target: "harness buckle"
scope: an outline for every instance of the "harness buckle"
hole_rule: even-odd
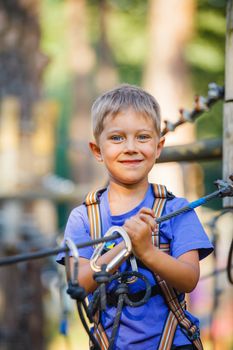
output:
[[[121,227],[117,226],[112,226],[106,233],[104,236],[105,237],[112,235],[115,232],[119,233],[120,235],[123,239],[125,243],[125,247],[107,264],[106,271],[108,272],[112,270],[120,261],[126,257],[128,257],[132,251],[132,246],[131,241],[128,235],[125,230]],[[101,271],[101,266],[97,265],[97,261],[105,247],[105,243],[101,243],[101,244],[97,246],[97,247],[93,253],[90,260],[90,265],[93,271],[97,272]]]

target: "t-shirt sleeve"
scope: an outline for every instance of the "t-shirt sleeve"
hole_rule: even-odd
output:
[[[198,250],[200,260],[204,258],[210,254],[213,250],[213,246],[204,230],[202,225],[194,209],[175,217],[170,220],[171,233],[172,237],[171,242],[171,255],[177,258],[181,255],[191,250]],[[181,198],[177,200],[175,210],[179,209],[187,205],[188,205],[188,200]]]
[[[75,244],[79,244],[91,240],[89,229],[88,216],[87,218],[86,207],[82,205],[78,207],[74,209],[73,209],[68,219],[65,230],[64,237],[62,244],[62,246],[65,246],[65,240],[67,237],[71,239]],[[93,252],[93,248],[94,247],[90,246],[88,247],[82,248],[78,248],[79,256],[87,259],[91,259],[90,258]],[[64,261],[65,253],[61,253],[57,255],[56,261],[59,263],[64,264]],[[69,254],[72,256],[72,253]]]

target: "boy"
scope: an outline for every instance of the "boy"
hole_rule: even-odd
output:
[[[109,184],[106,190],[101,194],[99,207],[101,215],[102,236],[112,225],[123,226],[132,241],[133,253],[140,262],[137,269],[148,278],[152,286],[156,284],[154,274],[158,275],[180,293],[191,292],[195,287],[199,278],[199,260],[211,253],[212,247],[194,211],[179,216],[160,224],[159,232],[161,242],[170,244],[170,255],[158,249],[153,243],[151,237],[159,231],[155,221],[155,214],[152,208],[155,197],[153,186],[148,183],[148,174],[159,156],[163,147],[165,139],[160,134],[160,110],[157,101],[149,94],[138,87],[124,84],[98,97],[93,105],[92,110],[93,131],[95,140],[90,143],[90,148],[96,160],[104,165],[108,174]],[[135,308],[125,306],[122,312],[119,330],[115,343],[115,349],[121,350],[162,349],[167,349],[166,345],[161,345],[161,339],[169,311],[162,293],[150,297],[146,304]],[[68,221],[64,237],[70,237],[76,244],[90,239],[90,227],[86,205],[81,205],[73,210]],[[92,293],[97,287],[89,260],[93,252],[93,247],[80,249],[79,282],[88,293]],[[194,349],[192,341],[178,324],[172,343],[172,349]],[[106,311],[101,314],[101,323],[108,337],[110,336],[117,308],[108,306]],[[123,242],[117,241],[115,246],[100,257],[98,261],[98,265],[107,264],[124,246]],[[179,198],[174,198],[167,201],[163,213],[167,214],[176,210],[187,204],[186,200]],[[135,293],[142,289],[141,282],[137,280],[130,284],[130,289]],[[129,269],[129,264],[126,260],[120,267],[121,272]],[[187,316],[194,324],[198,325],[198,320],[186,312]],[[64,255],[60,255],[57,261],[61,261]]]

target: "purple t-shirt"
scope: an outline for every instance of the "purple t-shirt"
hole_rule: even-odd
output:
[[[123,308],[119,330],[115,345],[115,350],[141,350],[142,346],[148,350],[157,349],[165,322],[169,311],[161,295],[157,295],[150,298],[145,305],[134,308],[126,306]],[[161,243],[170,243],[170,255],[177,258],[181,255],[191,250],[197,249],[199,252],[199,258],[203,259],[212,252],[213,248],[194,210],[160,223],[160,235]],[[100,207],[102,228],[103,234],[113,225],[122,226],[126,220],[134,215],[143,207],[152,208],[154,199],[153,187],[149,186],[146,194],[143,200],[137,207],[130,211],[121,215],[113,216],[110,211],[108,199],[108,188],[102,195],[100,199]],[[81,205],[72,211],[68,220],[64,238],[69,237],[77,244],[90,240],[90,231],[89,222],[85,205]],[[106,311],[102,313],[101,318],[102,323],[109,337],[111,336],[112,327],[116,313],[115,307],[108,307]],[[176,198],[168,200],[164,209],[163,215],[170,213],[188,204],[186,200],[182,198]],[[173,344],[177,346],[191,343],[177,326]],[[134,283],[130,284],[130,292],[134,293],[145,288],[144,283],[139,279]],[[149,270],[139,266],[138,271],[144,274],[149,280],[152,285],[156,284],[153,275]],[[93,252],[93,247],[79,249],[80,257],[90,259]],[[123,271],[131,268],[129,263],[124,262],[119,270]],[[187,312],[188,317],[198,326],[199,320]],[[63,262],[64,254],[62,253],[57,256],[57,262]]]

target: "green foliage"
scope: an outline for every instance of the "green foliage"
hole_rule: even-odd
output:
[[[143,74],[142,66],[130,64],[119,64],[121,63],[117,64],[118,74],[119,72],[119,78],[120,82],[126,82],[130,84],[133,84],[140,85],[142,80],[142,72]]]
[[[112,58],[118,73],[120,81],[126,81],[135,84],[141,84],[141,79],[148,45],[146,16],[148,1],[143,1],[138,0],[133,2],[124,0],[118,1],[111,0],[113,1],[107,1],[107,29],[106,33],[108,42],[111,49]],[[90,41],[98,54],[99,44],[101,34],[100,29],[100,1],[95,1],[89,0],[88,5],[90,22],[89,23],[89,31]]]
[[[212,161],[210,162],[205,162],[201,163],[204,176],[205,192],[207,194],[213,192],[217,189],[214,185],[214,181],[215,181],[222,178],[222,161]],[[216,210],[221,210],[222,208],[222,200],[218,199],[219,200],[215,200],[207,202],[208,203],[203,206]]]
[[[188,64],[189,63],[191,72],[192,80],[195,92],[197,94],[207,95],[208,87],[208,82],[215,82],[220,85],[224,85],[225,36],[226,26],[225,11],[226,13],[226,1],[222,0],[198,0],[197,13],[195,22],[196,28],[196,34],[187,46],[185,53]],[[222,133],[222,103],[218,103],[210,112],[204,114],[196,123],[197,136],[198,138],[221,137]]]
[[[222,126],[223,102],[218,102],[209,111],[205,113],[196,121],[196,125],[198,132],[198,137],[201,139],[214,138],[218,137],[221,138],[223,130],[222,131]]]
[[[41,12],[40,20],[41,24],[42,36],[41,44],[43,52],[50,58],[50,62],[47,67],[43,75],[44,82],[45,88],[50,90],[50,93],[53,89],[57,90],[58,86],[66,83],[68,71],[67,58],[66,51],[67,53],[67,41],[65,35],[65,11],[64,0],[42,0],[40,14]]]
[[[205,9],[210,7],[214,10],[219,11],[217,10],[221,10],[225,11],[226,6],[227,2],[227,0],[198,0],[198,10],[200,10]]]

